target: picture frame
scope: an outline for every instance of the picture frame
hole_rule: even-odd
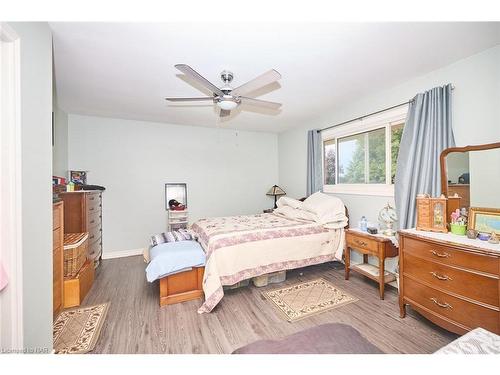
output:
[[[186,209],[188,208],[187,197],[187,183],[165,183],[165,209],[169,212],[169,207],[168,203],[171,199],[175,199],[186,207]]]
[[[500,235],[500,209],[494,208],[474,207],[470,207],[469,214],[468,229],[473,229],[481,233],[486,233],[490,234],[494,232],[498,235]]]
[[[85,185],[87,182],[87,171],[77,171],[71,170],[70,173],[70,182],[81,185]]]

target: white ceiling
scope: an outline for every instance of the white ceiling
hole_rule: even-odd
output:
[[[195,104],[166,104],[165,96],[204,96],[203,92],[187,82],[174,65],[180,63],[188,64],[218,86],[223,86],[218,74],[226,68],[234,73],[233,88],[272,68],[278,70],[282,76],[279,84],[271,85],[258,92],[259,98],[284,103],[280,112],[259,113],[255,108],[247,107],[248,111],[241,111],[220,122],[220,126],[237,129],[278,132],[309,123],[321,113],[362,96],[393,86],[451,63],[500,43],[500,23],[349,23],[313,24],[299,23],[249,24],[101,23],[50,23],[54,33],[54,49],[56,88],[59,106],[69,113],[153,121],[184,125],[208,126],[215,127],[219,121],[213,105]]]

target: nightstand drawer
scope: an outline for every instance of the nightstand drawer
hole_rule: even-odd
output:
[[[346,242],[348,247],[357,250],[368,252],[375,255],[378,255],[378,241],[374,240],[353,234],[349,232],[346,232]]]

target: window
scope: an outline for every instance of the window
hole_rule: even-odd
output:
[[[392,196],[394,190],[393,186],[396,168],[397,156],[407,110],[406,106],[341,126],[323,132],[323,163],[325,191],[335,193],[362,194]]]

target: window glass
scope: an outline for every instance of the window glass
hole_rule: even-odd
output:
[[[385,132],[385,128],[381,128],[367,133],[368,141],[368,150],[369,170],[368,183],[379,184],[386,184],[386,151]]]
[[[335,185],[335,169],[336,149],[335,140],[329,140],[324,142],[324,183],[328,185]]]
[[[391,126],[391,183],[394,184],[394,182],[396,171],[397,160],[399,149],[401,139],[403,131],[404,123],[402,123]]]
[[[343,138],[338,139],[338,154],[339,158],[338,163],[338,176],[340,184],[348,184],[365,183],[365,134],[359,134]]]

